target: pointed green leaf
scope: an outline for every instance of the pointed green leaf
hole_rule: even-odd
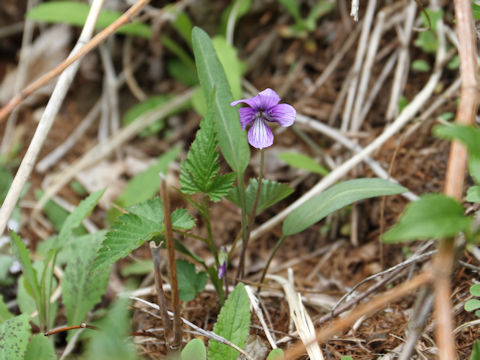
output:
[[[294,191],[287,184],[283,184],[272,180],[262,179],[262,183],[260,191],[260,194],[257,206],[257,214],[289,196]],[[251,178],[246,191],[246,203],[247,213],[251,213],[256,197],[258,186],[258,180],[254,178]],[[226,198],[240,207],[240,196],[236,186]]]
[[[51,336],[50,338],[42,334],[35,334],[32,338],[29,344],[28,344],[24,359],[25,360],[56,360],[57,358],[53,344],[53,340]]]
[[[331,213],[337,210],[360,200],[380,196],[390,195],[402,193],[407,191],[407,189],[395,183],[386,180],[373,178],[367,179],[358,179],[346,181],[335,185],[301,205],[286,218],[283,224],[283,236],[289,236],[295,234],[304,230],[322,219]]]
[[[237,111],[229,105],[234,100],[222,66],[217,56],[210,38],[204,31],[197,27],[192,30],[192,40],[198,75],[203,92],[206,98],[211,94],[214,87],[216,88],[215,99],[215,122],[220,148],[225,159],[232,169],[238,173],[242,173],[246,168],[249,162],[250,154],[245,133],[241,129]]]
[[[288,164],[288,165],[322,175],[327,175],[328,171],[316,161],[308,156],[299,153],[291,152],[286,152],[278,155],[278,158],[282,160]]]
[[[59,250],[69,239],[72,234],[73,229],[77,228],[85,218],[89,216],[97,204],[106,189],[104,189],[93,193],[81,202],[75,209],[66,219],[62,226],[61,230],[58,237],[56,246]]]
[[[250,322],[250,303],[247,293],[243,284],[239,283],[230,295],[221,310],[217,322],[214,327],[214,332],[235,344],[241,348],[245,348],[247,338],[249,334]],[[226,345],[220,343],[214,340],[209,340],[208,360],[236,360],[239,354],[238,351]]]
[[[383,236],[383,241],[389,243],[404,241],[409,241],[424,238],[439,238],[453,236],[468,229],[473,219],[465,216],[463,206],[455,200],[442,194],[428,194],[421,197],[419,200],[409,204],[403,214],[398,223]]]
[[[107,231],[99,231],[99,232],[79,238],[73,243],[72,248],[71,256],[67,263],[64,275],[61,282],[63,302],[65,306],[68,323],[70,325],[78,324],[84,321],[88,312],[94,305],[98,303],[105,292],[109,277],[109,268],[107,267],[101,271],[93,272],[91,270],[98,252]]]
[[[194,299],[197,293],[201,292],[205,287],[207,278],[206,273],[202,271],[197,273],[195,270],[195,266],[187,261],[183,260],[176,260],[177,270],[178,274],[179,294],[180,300],[185,301],[190,301]]]
[[[242,69],[243,65],[239,59],[237,53],[237,49],[226,41],[225,37],[221,36],[215,36],[212,40],[213,45],[218,57],[220,62],[224,68],[229,70],[225,74],[231,89],[233,98],[237,99],[241,98],[242,94],[242,87],[241,83],[242,79]]]
[[[207,359],[206,354],[206,349],[204,343],[199,339],[194,339],[189,341],[181,353],[181,360],[205,360]]]
[[[188,230],[195,226],[195,221],[191,215],[190,215],[186,209],[177,209],[171,214],[172,227],[175,229]]]
[[[7,320],[0,324],[0,360],[23,360],[30,334],[29,315],[23,314],[8,320]]]

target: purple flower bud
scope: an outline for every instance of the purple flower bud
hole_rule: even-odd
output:
[[[279,104],[281,99],[276,92],[268,88],[251,98],[234,101],[229,105],[234,106],[240,103],[246,103],[249,107],[238,108],[242,129],[244,130],[248,125],[252,125],[248,132],[248,140],[251,145],[256,148],[261,149],[271,146],[274,138],[271,129],[267,126],[266,121],[277,122],[280,126],[285,127],[291,126],[294,122],[296,118],[296,110],[290,104]]]
[[[225,276],[226,272],[226,262],[222,262],[224,263],[222,264],[218,267],[218,278],[221,279]]]

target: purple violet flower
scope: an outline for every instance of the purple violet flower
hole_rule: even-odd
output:
[[[296,110],[290,104],[279,104],[281,99],[276,92],[268,88],[251,98],[234,101],[229,105],[234,106],[240,103],[246,103],[249,107],[238,108],[242,130],[244,130],[248,125],[252,124],[248,132],[248,141],[254,148],[261,149],[271,146],[274,138],[273,133],[265,121],[273,122],[277,122],[280,126],[285,127],[291,126],[294,122],[296,118]]]
[[[218,278],[221,279],[225,276],[226,272],[226,262],[223,262],[223,264],[219,265],[218,270]]]

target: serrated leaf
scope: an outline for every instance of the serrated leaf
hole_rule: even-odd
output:
[[[154,237],[160,235],[164,232],[163,215],[163,208],[160,198],[155,198],[129,208],[129,213],[122,215],[107,234],[94,265],[94,270],[110,264],[126,256],[145,242],[150,240]],[[177,209],[172,214],[172,227],[180,229],[189,229],[194,226],[194,220],[185,209]]]
[[[59,249],[67,242],[72,234],[73,230],[79,226],[83,220],[89,216],[97,204],[106,189],[102,189],[89,195],[86,199],[84,199],[66,219],[61,228],[55,247]]]
[[[205,272],[201,271],[197,273],[195,270],[195,266],[187,261],[183,260],[176,260],[178,278],[179,290],[179,294],[180,300],[185,301],[190,301],[195,298],[196,294],[204,290],[206,283],[207,276]]]
[[[313,159],[303,154],[292,152],[286,152],[278,155],[278,158],[282,160],[290,166],[302,169],[325,176],[328,174],[328,170],[327,170]]]
[[[383,241],[389,243],[414,240],[422,238],[437,238],[453,236],[468,229],[472,221],[471,217],[466,217],[464,214],[463,206],[455,200],[442,194],[428,194],[421,197],[419,200],[409,204],[400,219],[398,223],[383,236]]]
[[[229,105],[234,100],[223,68],[217,56],[210,38],[204,31],[197,27],[192,30],[192,39],[193,47],[199,79],[205,97],[209,96],[214,88],[216,89],[215,96],[215,124],[218,135],[218,140],[223,156],[232,169],[238,173],[242,173],[248,165],[250,157],[250,153],[245,133],[241,128],[237,111]]]
[[[40,4],[29,11],[26,16],[29,19],[50,23],[66,23],[71,25],[80,26],[84,26],[90,7],[88,4],[71,1],[53,1]],[[152,33],[150,27],[145,23],[135,22],[121,27],[116,31],[120,33],[139,36],[147,39],[151,37]],[[97,30],[107,27],[122,15],[119,11],[102,10],[99,15],[96,25]]]
[[[282,349],[278,348],[271,350],[267,357],[267,360],[283,360],[284,358],[284,353]]]
[[[480,342],[477,340],[475,340],[472,350],[472,352],[471,356],[469,360],[480,360]]]
[[[407,189],[395,183],[386,180],[373,178],[367,179],[358,179],[346,181],[335,185],[301,205],[286,218],[283,224],[283,236],[289,236],[295,234],[304,230],[322,219],[333,212],[357,201],[373,197],[397,194],[402,193],[407,191]]]
[[[128,183],[117,200],[121,206],[128,207],[138,203],[146,201],[154,196],[158,191],[161,180],[158,173],[166,173],[169,165],[179,154],[181,150],[180,146],[175,146],[167,152],[160,156],[157,161],[146,170],[132,178]]]
[[[480,203],[480,186],[473,186],[469,188],[468,187],[466,198],[467,201],[471,202]]]
[[[24,285],[28,293],[30,293],[35,301],[37,309],[41,312],[42,306],[42,301],[40,285],[39,284],[36,270],[33,267],[31,261],[29,257],[29,252],[26,246],[15,232],[11,231],[10,232],[11,248],[13,253],[19,262],[20,264],[25,281]]]
[[[109,268],[107,267],[101,271],[92,272],[91,270],[96,258],[97,252],[101,245],[107,231],[99,231],[99,232],[83,237],[81,241],[73,242],[71,256],[67,263],[64,275],[61,283],[63,302],[65,306],[68,323],[70,325],[78,324],[84,321],[88,312],[94,305],[98,303],[105,292],[109,277]]]
[[[464,309],[469,312],[473,311],[474,310],[480,309],[480,300],[476,299],[470,299],[466,301],[464,305]]]
[[[29,316],[25,314],[23,314],[8,320],[7,320],[0,324],[0,360],[23,360],[30,334]]]
[[[109,310],[101,325],[100,330],[96,331],[95,335],[90,341],[87,352],[87,359],[92,360],[104,359],[107,360],[133,360],[138,358],[135,354],[135,348],[128,338],[129,332],[131,327],[129,323],[128,306],[127,307],[128,300],[124,298],[119,298]]]
[[[475,284],[471,286],[469,290],[472,295],[475,296],[480,297],[480,284]]]
[[[204,343],[199,339],[194,339],[189,341],[181,353],[181,360],[206,360],[206,349]]]
[[[257,214],[280,201],[289,196],[294,191],[287,184],[283,184],[272,180],[262,179],[262,183],[260,191],[260,194],[257,206]],[[256,196],[258,187],[258,180],[254,178],[251,178],[246,191],[246,203],[247,213],[251,213]],[[226,198],[240,207],[240,196],[236,186]]]
[[[52,339],[47,337],[43,334],[35,334],[32,338],[27,347],[25,355],[24,360],[56,360],[57,358],[53,344]]]
[[[5,302],[4,301],[3,297],[0,293],[0,324],[6,320],[13,318],[14,316],[8,309],[8,308]]]
[[[249,334],[250,322],[250,313],[249,309],[250,305],[248,295],[243,284],[239,283],[235,288],[226,301],[220,312],[217,322],[214,327],[214,332],[235,344],[243,349],[246,344],[246,340]],[[239,354],[238,351],[226,345],[220,343],[214,340],[209,340],[208,360],[236,360]]]

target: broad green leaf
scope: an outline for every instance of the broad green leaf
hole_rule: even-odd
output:
[[[214,87],[216,89],[215,96],[215,121],[218,137],[219,144],[224,158],[233,170],[238,173],[243,173],[249,162],[250,154],[245,132],[241,128],[237,111],[229,105],[233,100],[230,88],[222,66],[217,56],[210,38],[204,31],[197,27],[192,30],[192,38],[193,46],[199,79],[205,98],[209,97]]]
[[[15,232],[11,231],[10,232],[11,248],[13,253],[19,262],[20,264],[25,281],[24,284],[27,291],[33,298],[35,301],[37,309],[41,312],[42,305],[41,307],[42,302],[41,291],[40,286],[38,280],[37,273],[33,266],[29,257],[29,252],[26,246]]]
[[[468,187],[466,198],[467,201],[471,202],[480,203],[480,186],[473,186],[469,188]]]
[[[278,348],[271,350],[267,357],[267,360],[283,360],[284,358],[284,353],[282,349]]]
[[[5,321],[14,317],[14,315],[9,311],[7,306],[5,302],[4,301],[3,297],[0,293],[0,324]]]
[[[476,299],[470,299],[465,302],[464,307],[465,311],[466,311],[470,312],[475,310],[480,309],[480,300]]]
[[[83,237],[81,241],[73,242],[71,256],[67,264],[64,275],[61,282],[63,302],[65,306],[67,319],[69,325],[73,325],[78,324],[84,321],[88,311],[92,309],[94,305],[98,303],[105,292],[109,277],[109,268],[107,267],[101,271],[92,272],[91,270],[96,258],[97,252],[100,247],[105,236],[106,231],[99,231],[99,232]]]
[[[183,260],[176,260],[178,278],[179,290],[179,294],[180,300],[185,301],[190,301],[194,299],[197,293],[203,291],[206,284],[206,273],[202,271],[197,273],[195,270],[195,266],[187,261]]]
[[[231,90],[234,99],[238,99],[242,97],[242,87],[241,83],[242,79],[242,70],[243,66],[238,57],[236,48],[231,45],[227,43],[226,39],[222,36],[215,36],[212,40],[214,48],[217,54],[218,58],[222,65],[224,69],[229,69],[225,74]]]
[[[468,229],[473,219],[465,216],[463,206],[455,200],[442,194],[428,194],[421,197],[419,200],[409,204],[400,219],[398,223],[383,236],[383,241],[389,243],[414,240],[424,238],[439,238],[453,236]]]
[[[103,194],[105,189],[94,192],[90,195],[79,204],[72,213],[68,216],[63,224],[58,237],[56,246],[59,250],[71,236],[74,229],[80,226],[81,222],[90,215],[100,199]]]
[[[480,297],[480,284],[475,284],[471,286],[469,290],[472,295],[475,296]]]
[[[208,106],[207,114],[200,124],[200,128],[197,132],[195,139],[190,148],[186,160],[181,162],[180,183],[182,192],[189,194],[202,193],[209,196],[211,201],[219,201],[225,195],[229,193],[233,184],[235,178],[234,174],[220,175],[218,174],[220,167],[218,160],[219,155],[216,149],[218,145],[213,117],[214,108],[213,103],[214,94],[212,94],[211,100]]]
[[[132,342],[128,338],[131,326],[129,323],[129,319],[127,299],[119,298],[110,309],[100,328],[92,338],[89,344],[87,352],[87,360],[131,360],[138,359],[135,353],[135,348]]]
[[[278,158],[282,160],[290,166],[302,169],[325,176],[329,172],[323,166],[319,165],[317,161],[303,154],[292,152],[286,152],[278,155]]]
[[[90,8],[89,4],[71,1],[53,1],[40,4],[28,12],[26,16],[29,19],[50,23],[65,23],[77,26],[83,26],[86,20]],[[134,35],[145,38],[150,38],[152,34],[150,27],[146,24],[138,22],[125,25],[119,28],[116,32],[123,34]],[[106,10],[102,10],[99,15],[96,25],[96,29],[102,29],[108,26],[121,16],[121,12]]]
[[[138,203],[146,201],[154,196],[158,191],[160,186],[161,180],[158,173],[166,173],[169,165],[179,154],[181,150],[180,146],[175,146],[167,152],[160,156],[155,164],[151,165],[148,169],[137,175],[130,180],[121,194],[117,199],[118,204],[124,207],[128,207]]]
[[[476,157],[480,157],[480,130],[476,128],[470,126],[462,125],[455,125],[443,126],[437,126],[433,128],[433,132],[437,137],[444,138],[450,140],[456,139],[460,141],[467,147],[470,154]]]
[[[206,349],[204,343],[199,339],[191,339],[187,344],[181,353],[181,360],[205,360],[207,359],[206,354]]]
[[[203,117],[205,116],[207,111],[207,107],[204,95],[202,89],[199,87],[197,87],[192,98],[192,105],[194,109],[199,115]]]
[[[477,340],[475,340],[472,350],[472,352],[471,356],[469,360],[480,360],[480,342]]]
[[[30,334],[29,315],[23,314],[7,320],[0,324],[0,360],[23,360]]]
[[[35,334],[32,338],[27,347],[25,355],[24,360],[56,360],[57,358],[54,347],[53,342],[53,338],[51,337],[49,338],[42,334]]]
[[[250,312],[249,310],[250,304],[248,296],[243,284],[239,283],[226,301],[220,312],[217,322],[214,327],[214,332],[235,344],[241,348],[245,348],[247,338],[249,334],[250,322]],[[214,340],[209,340],[208,360],[236,360],[239,354],[237,350],[220,343]]]
[[[262,183],[260,191],[260,194],[257,206],[257,213],[261,212],[292,194],[293,190],[286,184],[279,183],[272,180],[262,179]],[[246,191],[246,202],[247,214],[252,212],[258,188],[258,180],[254,178],[251,178]],[[226,198],[240,207],[240,196],[236,186]]]
[[[113,226],[111,231],[108,232],[102,246],[99,251],[96,261],[93,267],[96,270],[106,265],[113,263],[119,259],[124,257],[147,241],[151,240],[155,237],[160,235],[164,232],[163,215],[163,209],[161,201],[158,197],[131,207],[128,214],[123,214]],[[194,220],[185,209],[177,209],[172,214],[172,227],[185,230],[194,226]]]
[[[285,220],[283,224],[283,236],[289,236],[302,231],[321,220],[332,212],[351,204],[357,201],[373,197],[397,194],[402,193],[407,191],[407,189],[390,181],[374,178],[367,179],[358,179],[346,181],[335,185],[301,205],[290,214]]]
[[[412,61],[411,68],[412,70],[420,72],[429,72],[431,69],[431,67],[429,63],[424,60],[420,59],[419,59]]]

